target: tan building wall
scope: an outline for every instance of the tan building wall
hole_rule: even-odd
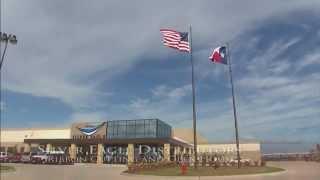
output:
[[[69,139],[70,137],[70,128],[66,128],[64,129],[1,129],[0,134],[1,132],[1,143],[20,143],[24,142],[24,139]]]
[[[199,154],[222,154],[224,155],[226,159],[235,159],[236,157],[236,144],[201,144],[197,147]],[[239,144],[240,154],[241,159],[249,159],[253,161],[261,161],[261,150],[260,143],[256,142],[258,143],[245,143]]]
[[[194,139],[193,134],[193,129],[181,128],[174,128],[172,131],[172,137],[176,138],[181,139],[190,143],[193,144]],[[201,134],[197,133],[197,143],[200,144],[204,144],[208,143],[207,139],[204,138]]]
[[[198,152],[223,152],[232,151],[236,151],[236,144],[199,144],[198,147]],[[260,151],[260,143],[241,143],[243,144],[239,144],[239,147],[240,151]]]

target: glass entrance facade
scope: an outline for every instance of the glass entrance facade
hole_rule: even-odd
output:
[[[157,119],[140,119],[138,120],[126,120],[108,121],[107,124],[107,139],[124,139],[145,138],[167,138],[171,137],[171,126]]]

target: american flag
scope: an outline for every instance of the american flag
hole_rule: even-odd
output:
[[[188,40],[188,33],[186,32],[179,32],[174,30],[166,29],[160,29],[161,34],[162,32],[163,38],[163,42],[165,46],[180,50],[181,51],[190,52],[191,50]]]

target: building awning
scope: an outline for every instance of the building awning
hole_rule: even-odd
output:
[[[188,144],[188,143],[171,138],[144,138],[114,139],[104,139],[101,138],[97,139],[25,139],[24,142],[26,143],[33,144],[31,143],[38,144],[52,144],[67,145],[72,144],[83,145],[87,144],[89,145],[96,144],[117,145],[138,144],[164,144],[168,143],[172,145],[187,147],[192,147],[192,145]]]

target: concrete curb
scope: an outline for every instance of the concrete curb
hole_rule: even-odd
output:
[[[184,178],[201,177],[221,177],[228,178],[245,177],[254,177],[271,176],[275,176],[283,174],[288,173],[288,170],[286,169],[282,170],[284,171],[272,172],[260,173],[252,174],[248,174],[230,175],[225,175],[207,176],[169,176],[151,175],[134,174],[123,172],[121,172],[120,175],[131,177],[154,177],[161,178],[159,177],[168,178]]]

